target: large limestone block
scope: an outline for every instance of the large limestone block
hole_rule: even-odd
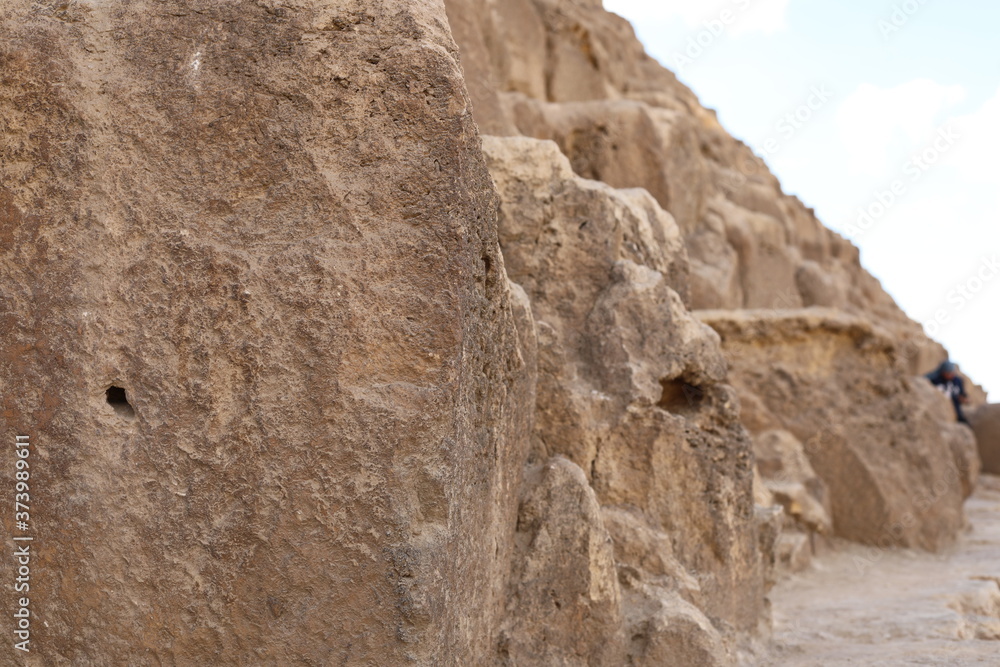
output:
[[[658,108],[634,101],[618,101],[547,104],[524,98],[513,104],[514,121],[523,134],[537,138],[555,141],[570,161],[575,172],[584,177],[602,181],[616,188],[644,188],[652,194],[664,209],[671,213],[685,235],[694,230],[705,210],[709,182],[707,169],[699,149],[695,121],[682,112]]]
[[[710,619],[696,607],[676,596],[665,595],[648,589],[631,595],[630,616],[627,620],[630,643],[628,664],[638,667],[655,667],[666,665],[677,667],[725,667],[735,663],[726,646],[720,632],[713,626]]]
[[[846,307],[846,292],[842,281],[838,279],[838,275],[826,269],[814,261],[806,260],[797,268],[794,278],[804,306],[808,307],[815,306],[842,309]]]
[[[686,287],[686,259],[677,226],[648,193],[637,190],[620,191],[576,176],[554,143],[521,138],[485,138],[483,145],[502,200],[500,234],[506,265],[512,279],[523,285],[530,298],[539,333],[539,374],[536,437],[538,456],[562,455],[582,468],[603,507],[635,508],[650,533],[668,535],[677,563],[703,580],[698,600],[707,615],[742,630],[756,628],[763,613],[764,581],[753,502],[750,442],[737,417],[738,406],[732,389],[725,384],[726,370],[715,333],[690,316],[678,291]],[[636,545],[622,544],[623,553],[633,553]],[[657,563],[651,556],[634,562]]]
[[[461,43],[480,124],[493,134],[520,134],[557,141],[579,174],[620,187],[644,187],[676,218],[688,244],[691,267],[691,305],[696,308],[783,308],[817,306],[841,308],[874,320],[913,348],[911,373],[927,372],[924,363],[941,350],[904,313],[860,263],[858,248],[823,226],[812,210],[796,198],[784,194],[778,181],[751,148],[726,133],[712,111],[704,108],[693,93],[644,52],[628,23],[591,0],[448,0],[449,11]],[[711,203],[719,200],[733,208],[726,217],[733,235],[717,233]],[[781,238],[775,243],[773,231],[781,231]]]
[[[948,444],[952,453],[954,466],[960,477],[965,498],[971,496],[977,485],[983,464],[977,446],[975,434],[966,426],[957,422],[953,404],[947,396],[922,376],[910,378],[909,385],[916,395],[921,409],[940,429],[940,441]]]
[[[463,51],[463,64],[468,59],[477,61],[473,68],[478,71],[487,71],[492,86],[497,92],[516,91],[541,101],[563,102],[629,98],[698,115],[704,123],[718,127],[714,114],[698,106],[694,95],[671,73],[646,54],[631,25],[623,18],[604,10],[599,0],[446,0],[448,13]],[[494,110],[484,109],[473,85],[477,122],[482,124]],[[475,30],[471,33],[459,23],[474,24]]]
[[[796,198],[786,195],[761,158],[722,128],[713,111],[702,107],[695,95],[645,52],[628,23],[593,0],[447,0],[476,104],[476,119],[490,134],[522,134],[557,141],[579,174],[620,187],[644,187],[677,219],[690,249],[692,306],[699,309],[742,308],[837,307],[874,320],[912,347],[911,373],[926,373],[925,362],[944,351],[927,337],[861,265],[856,246],[823,226],[813,211]],[[711,202],[720,200],[771,230],[751,225],[746,235],[737,221],[734,237],[716,233]],[[768,240],[775,228],[784,231],[779,244]]]
[[[691,293],[690,303],[692,308],[709,309],[719,309],[741,307],[744,302],[744,295],[740,256],[729,241],[723,216],[710,205],[701,226],[686,236],[685,243],[689,252]]]
[[[789,243],[789,234],[782,220],[769,215],[744,208],[724,199],[715,198],[710,206],[723,220],[727,241],[735,251],[739,259],[740,282],[743,296],[743,303],[734,307],[778,309],[798,308],[802,306],[802,299],[794,278],[801,259],[798,249]]]
[[[555,144],[522,138],[501,139],[487,136],[483,141],[493,175],[504,196],[503,241],[507,271],[528,293],[538,325],[540,418],[537,423],[538,437],[548,454],[562,454],[588,470],[600,438],[599,415],[627,401],[634,392],[628,378],[611,386],[596,385],[591,376],[600,370],[606,378],[615,372],[598,364],[602,333],[591,334],[588,319],[603,294],[612,284],[612,267],[621,259],[656,270],[661,277],[657,284],[665,291],[668,283],[682,290],[686,285],[686,266],[681,238],[671,218],[645,193],[638,191],[617,191],[605,185],[577,178]],[[672,353],[653,363],[678,365]],[[644,388],[651,401],[654,388],[647,380]]]
[[[697,315],[721,334],[724,350],[732,365],[731,376],[744,404],[752,405],[754,430],[784,429],[801,441],[813,469],[829,490],[834,532],[842,537],[879,546],[897,545],[939,549],[951,543],[963,524],[962,506],[978,471],[968,429],[942,419],[940,397],[934,396],[925,380],[909,377],[894,339],[866,321],[828,309],[779,311],[701,311]]]
[[[90,1],[57,4],[2,0],[0,6],[0,395],[0,433],[30,435],[36,585],[32,580],[33,646],[39,664],[474,664],[494,652],[513,531],[531,397],[495,231],[495,195],[482,155],[442,4],[432,0],[367,2]],[[0,576],[12,582],[13,560],[2,560]],[[5,447],[0,464],[13,471],[13,449]]]
[[[548,55],[546,27],[532,0],[509,0],[486,3],[476,0],[447,0],[446,5],[449,22],[456,40],[461,46],[461,61],[477,122],[482,132],[497,135],[516,134],[516,129],[502,99],[502,92],[512,90],[543,99],[546,97],[546,74]]]
[[[514,565],[508,612],[509,621],[499,642],[499,656],[504,664],[573,666],[625,664],[625,631],[622,604],[611,538],[604,526],[598,501],[582,469],[564,458],[555,457],[529,475],[518,521],[518,557]]]
[[[1000,405],[991,404],[983,406],[970,414],[969,419],[975,433],[979,454],[981,458],[983,472],[1000,476]]]
[[[766,488],[784,509],[786,515],[800,528],[825,534],[832,530],[829,494],[825,483],[816,475],[800,441],[787,431],[774,430],[756,434],[753,439],[756,462]]]

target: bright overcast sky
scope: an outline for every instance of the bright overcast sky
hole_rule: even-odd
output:
[[[604,0],[605,7],[631,20],[648,51],[697,93],[704,105],[716,109],[724,126],[763,156],[789,192],[816,209],[824,223],[852,239],[862,249],[862,261],[912,317],[949,348],[954,359],[979,383],[1000,393],[1000,241],[1000,44],[996,35],[1000,19],[1000,3],[977,0],[846,0],[828,3],[811,0]]]

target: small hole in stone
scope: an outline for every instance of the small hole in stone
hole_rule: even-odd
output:
[[[698,410],[705,397],[705,391],[701,387],[679,380],[671,380],[665,379],[660,381],[663,391],[658,406],[663,409],[675,414],[684,415]]]
[[[106,392],[107,402],[119,416],[128,419],[132,419],[136,416],[133,408],[128,401],[125,389],[115,386],[110,386]]]

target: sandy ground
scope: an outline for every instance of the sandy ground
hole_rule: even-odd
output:
[[[969,528],[952,551],[937,555],[905,551],[885,551],[845,544],[815,559],[810,569],[784,578],[772,592],[775,651],[763,664],[789,666],[882,665],[1000,665],[1000,477],[984,477],[966,507]]]

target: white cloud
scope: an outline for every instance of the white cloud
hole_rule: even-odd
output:
[[[732,31],[733,35],[747,34],[755,32],[760,32],[766,34],[773,34],[787,28],[787,11],[790,0],[757,0],[749,2],[731,2],[730,5],[736,4],[737,15],[741,17],[733,24]],[[745,7],[745,11],[740,9],[741,6]]]
[[[843,144],[850,156],[853,168],[875,176],[888,176],[889,167],[895,168],[897,160],[901,164],[907,152],[919,149],[933,136],[941,121],[942,113],[964,99],[966,90],[960,86],[945,86],[928,79],[918,79],[885,90],[870,84],[863,84],[845,99],[838,110],[836,120]],[[892,150],[901,140],[904,144],[901,156]]]
[[[954,150],[952,163],[960,170],[965,178],[973,181],[991,183],[1000,188],[1000,127],[1000,88],[995,95],[976,111],[967,115],[956,118],[954,122],[960,137]]]
[[[706,25],[723,19],[723,12],[728,11],[732,19],[726,27],[727,34],[735,36],[757,32],[772,34],[787,28],[787,10],[790,0],[707,0],[703,2],[692,2],[688,0],[604,0],[604,8],[621,15],[634,22],[681,20],[690,31],[704,29]]]
[[[945,109],[962,97],[954,90],[925,81],[905,92],[879,90],[872,87],[858,93],[851,123],[842,123],[841,130],[853,126],[868,142],[879,139],[863,136],[865,123],[873,123],[877,132],[891,133],[917,144],[908,149],[915,152],[926,144],[919,138],[937,127],[946,127],[957,133],[956,143],[948,151],[943,168],[933,167],[921,180],[918,187],[913,186],[864,241],[866,257],[885,271],[885,285],[911,315],[916,316],[976,380],[995,392],[1000,391],[1000,359],[994,354],[1000,278],[995,278],[978,293],[969,287],[987,260],[1000,254],[1000,166],[996,163],[1000,150],[1000,90],[973,112],[963,115],[934,114],[930,111]],[[855,146],[855,159],[875,159],[878,154],[894,152],[882,142],[877,146]],[[956,288],[967,287],[972,297],[956,298]],[[919,105],[893,121],[891,110],[909,110],[911,105]],[[873,115],[872,106],[885,109]],[[873,181],[882,190],[886,182]],[[940,259],[929,264],[926,257]],[[867,122],[863,109],[869,109]],[[935,320],[943,312],[944,320]]]

